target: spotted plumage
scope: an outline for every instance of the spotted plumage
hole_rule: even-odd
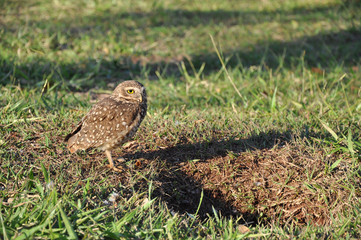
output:
[[[102,100],[93,106],[89,112],[83,118],[72,132],[65,137],[65,140],[71,153],[73,153],[79,150],[85,150],[89,148],[98,148],[104,151],[109,160],[110,166],[114,168],[114,163],[111,156],[110,150],[121,145],[131,139],[135,134],[139,126],[145,117],[147,109],[147,100],[145,88],[142,84],[136,81],[125,81],[118,85],[110,96]]]

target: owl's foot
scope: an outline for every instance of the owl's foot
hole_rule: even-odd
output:
[[[105,153],[109,161],[109,164],[107,166],[113,170],[117,172],[123,172],[123,168],[121,167],[119,168],[115,167],[114,163],[112,159],[111,154],[109,150],[105,150]]]
[[[138,145],[136,141],[133,141],[125,143],[122,147],[124,149],[132,148],[138,146]]]
[[[121,167],[116,167],[113,165],[109,164],[106,166],[116,172],[123,172],[124,169]]]

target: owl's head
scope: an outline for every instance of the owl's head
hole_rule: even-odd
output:
[[[146,92],[145,88],[142,84],[138,82],[133,80],[128,80],[130,81],[125,81],[119,84],[115,89],[112,95],[117,98],[122,99],[129,101],[137,101],[141,103],[146,101]]]

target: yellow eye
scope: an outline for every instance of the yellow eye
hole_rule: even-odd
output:
[[[127,93],[132,94],[134,93],[134,90],[132,89],[128,90],[127,89]]]

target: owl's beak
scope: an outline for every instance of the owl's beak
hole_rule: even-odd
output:
[[[142,102],[143,101],[142,96],[141,94],[140,96],[140,100],[138,101]]]

